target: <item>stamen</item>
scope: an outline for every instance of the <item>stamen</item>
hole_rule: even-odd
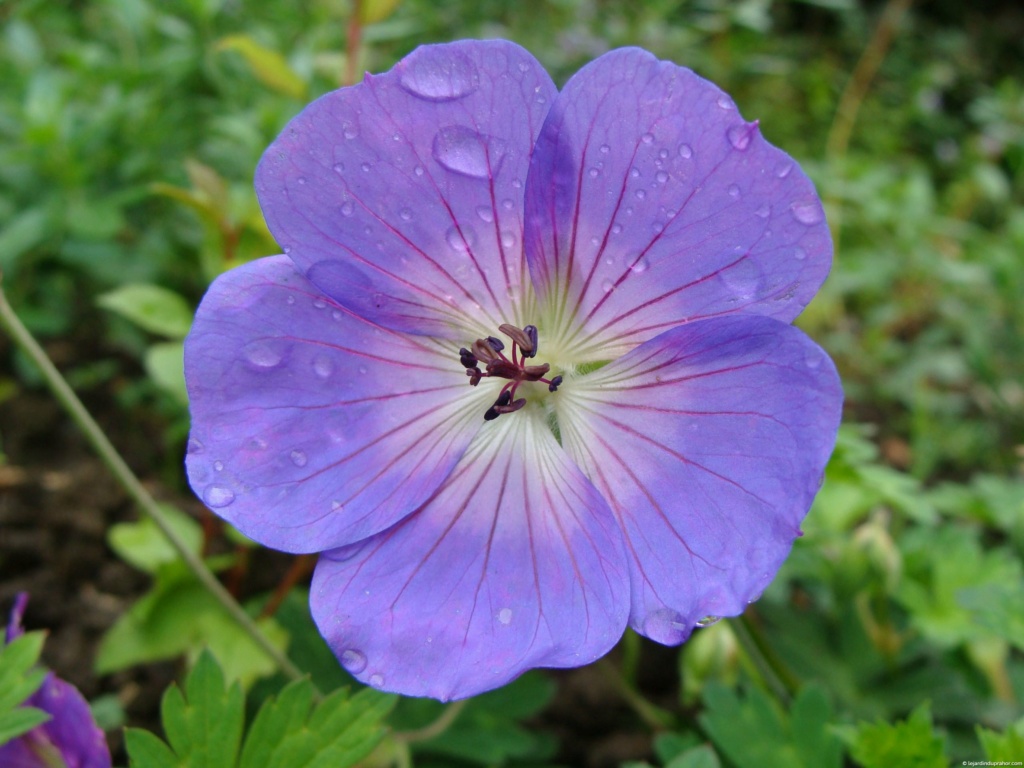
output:
[[[460,362],[465,368],[471,386],[477,386],[483,377],[495,377],[509,380],[495,402],[484,414],[485,420],[490,421],[505,413],[511,413],[523,408],[527,402],[526,398],[513,399],[520,384],[527,382],[538,382],[548,385],[548,392],[555,392],[563,381],[561,374],[551,379],[544,378],[550,369],[550,364],[526,365],[526,360],[534,357],[538,349],[538,329],[533,325],[528,325],[521,329],[509,324],[501,324],[498,329],[513,341],[510,356],[504,355],[505,344],[498,338],[491,336],[473,341],[470,349],[459,348]],[[478,366],[484,364],[485,372]]]

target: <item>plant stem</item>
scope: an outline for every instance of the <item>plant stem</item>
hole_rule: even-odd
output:
[[[393,733],[392,738],[397,742],[408,744],[430,740],[444,733],[453,723],[469,700],[463,699],[448,704],[440,716],[430,724],[416,730]]]
[[[10,306],[2,289],[2,275],[0,275],[0,323],[14,341],[38,367],[52,393],[78,426],[99,457],[138,506],[157,526],[193,574],[256,643],[280,668],[289,678],[298,679],[305,676],[266,636],[242,607],[229,593],[205,564],[199,555],[193,553],[169,523],[161,508],[131,470],[44,351]]]
[[[746,612],[729,623],[741,648],[762,677],[766,685],[781,703],[787,704],[800,687],[799,680],[785,666],[764,640],[760,632],[750,619]]]

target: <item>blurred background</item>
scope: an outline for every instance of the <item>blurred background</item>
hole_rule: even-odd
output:
[[[583,670],[532,674],[467,706],[447,731],[407,749],[416,766],[891,766],[901,744],[939,765],[1000,755],[1024,761],[1024,56],[1024,7],[1017,1],[798,0],[606,0],[309,0],[0,1],[0,268],[9,301],[197,551],[210,556],[223,580],[324,688],[350,683],[312,633],[302,592],[311,562],[259,550],[213,520],[188,490],[181,467],[188,422],[180,348],[202,291],[224,269],[278,251],[259,214],[251,179],[262,149],[306,102],[369,71],[384,71],[419,44],[468,37],[505,37],[531,50],[560,85],[583,64],[613,47],[636,44],[718,83],[770,141],[796,157],[818,185],[833,229],[837,258],[824,289],[797,322],[836,359],[848,398],[839,444],[801,540],[774,584],[742,620],[702,629],[681,649],[665,649],[629,634],[607,661]],[[0,607],[22,589],[33,593],[25,624],[51,629],[44,660],[85,692],[118,755],[123,723],[158,729],[158,697],[183,668],[181,659],[207,643],[257,700],[281,685],[265,662],[186,573],[101,465],[21,352],[0,336]],[[439,716],[436,702],[402,701],[389,717],[395,730],[414,729]]]

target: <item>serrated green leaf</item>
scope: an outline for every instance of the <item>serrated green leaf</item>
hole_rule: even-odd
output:
[[[192,768],[229,768],[235,765],[241,741],[244,716],[244,696],[237,682],[226,688],[223,673],[211,654],[203,653],[186,680],[184,693],[175,685],[165,692],[161,708],[162,720],[168,742],[178,758]]]
[[[276,699],[268,699],[261,708],[246,739],[240,762],[240,768],[343,768],[353,765],[371,752],[385,732],[380,722],[394,705],[396,698],[367,688],[349,699],[347,690],[337,690],[312,709],[312,687],[308,681],[299,681],[286,687]]]
[[[306,84],[291,68],[283,56],[259,43],[248,35],[238,34],[223,38],[217,45],[217,51],[235,51],[242,55],[253,73],[264,85],[284,95],[299,99],[305,96],[307,89]]]
[[[183,339],[187,334],[191,326],[193,312],[187,301],[181,296],[173,291],[156,285],[137,283],[124,285],[101,295],[97,299],[98,305],[122,316],[149,332],[175,339]]]
[[[1009,764],[1024,757],[1024,718],[1009,726],[1002,734],[978,726],[976,730],[979,741],[983,748],[986,760],[996,764],[1002,762]]]
[[[127,728],[125,732],[125,745],[129,756],[131,768],[181,768],[182,764],[178,761],[173,752],[160,738],[145,730],[134,728]]]
[[[837,729],[850,746],[851,757],[864,768],[890,768],[895,765],[904,768],[946,768],[947,764],[943,738],[933,730],[928,703],[924,703],[915,709],[907,720],[891,724],[881,721],[874,723],[862,723],[856,726]]]
[[[177,551],[173,548],[157,525],[148,518],[144,518],[136,522],[118,523],[110,527],[107,536],[108,543],[119,557],[140,570],[154,574],[161,566],[179,559]],[[202,545],[202,528],[195,520],[171,505],[162,503],[161,507],[168,522],[178,535],[188,544],[191,551],[199,555]]]
[[[0,745],[3,745],[51,719],[51,715],[35,707],[19,706],[11,710],[0,713]]]
[[[22,635],[5,646],[0,646],[0,712],[5,712],[19,706],[39,688],[45,678],[45,670],[31,670],[38,661],[46,634],[42,632],[31,632]]]
[[[713,748],[708,745],[702,745],[688,750],[675,758],[666,764],[665,768],[721,768],[721,764],[716,753]]]
[[[828,723],[832,713],[823,694],[811,685],[803,688],[792,705],[791,713],[785,713],[763,692],[753,688],[744,699],[722,685],[711,684],[706,688],[704,698],[707,709],[700,717],[700,723],[710,736],[720,752],[739,768],[840,768],[842,752],[841,746]]]

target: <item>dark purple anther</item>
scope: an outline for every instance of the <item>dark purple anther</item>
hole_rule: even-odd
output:
[[[522,353],[524,358],[532,358],[537,354],[538,348],[538,331],[535,325],[528,325],[523,328],[523,331],[530,341],[529,350],[526,346],[522,346]]]
[[[503,390],[492,407],[487,410],[483,418],[487,421],[493,420],[507,410],[499,410],[509,405],[511,401],[511,393],[507,390]]]
[[[559,375],[552,378],[548,386],[549,392],[555,392],[563,380],[563,376]]]
[[[496,337],[490,336],[486,340],[491,347],[497,352],[500,352],[504,350],[504,343]]]

